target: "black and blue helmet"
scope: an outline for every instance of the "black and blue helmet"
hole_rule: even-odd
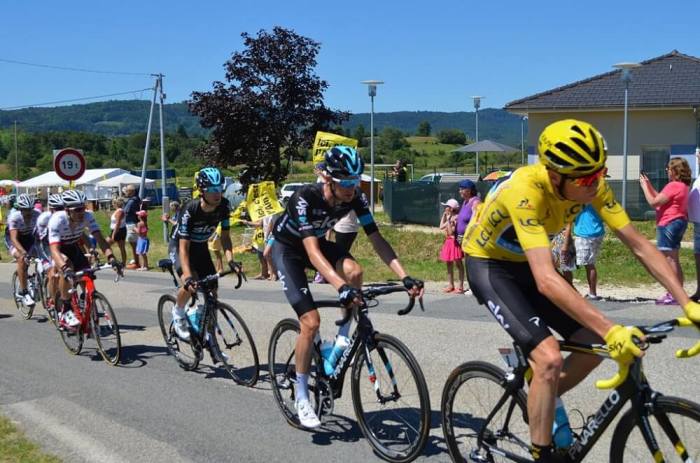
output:
[[[219,169],[215,167],[205,167],[198,172],[196,176],[196,185],[200,191],[207,191],[205,190],[210,187],[223,186],[223,177]]]
[[[325,168],[326,172],[334,178],[358,177],[364,172],[364,163],[358,152],[352,147],[341,145],[337,145],[327,151],[324,156]]]

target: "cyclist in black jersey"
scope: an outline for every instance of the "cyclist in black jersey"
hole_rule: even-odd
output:
[[[325,152],[325,165],[322,174],[323,182],[305,186],[295,192],[288,202],[285,212],[277,219],[273,231],[274,240],[272,251],[274,265],[286,296],[298,316],[300,323],[300,334],[296,342],[296,407],[301,425],[311,429],[321,425],[308,399],[308,381],[313,343],[320,324],[320,318],[308,286],[305,268],[316,269],[338,292],[340,302],[347,307],[361,303],[362,269],[350,254],[324,238],[326,232],[351,210],[355,212],[375,251],[403,282],[413,296],[420,296],[423,292],[423,282],[408,276],[391,246],[381,235],[368,209],[366,196],[358,189],[364,166],[363,161],[355,149],[345,146],[337,146]],[[348,336],[351,321],[340,328],[339,335]]]
[[[229,266],[234,266],[229,222],[230,208],[228,200],[222,196],[223,188],[223,177],[218,169],[213,167],[206,167],[197,172],[196,183],[201,194],[200,198],[192,200],[183,208],[169,245],[170,257],[183,283],[177,294],[176,304],[172,311],[174,325],[176,333],[182,340],[188,340],[190,335],[187,325],[184,307],[190,295],[195,293],[194,281],[216,273],[207,245],[208,239],[221,222],[222,233],[221,240]]]

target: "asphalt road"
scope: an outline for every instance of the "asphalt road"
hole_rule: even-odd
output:
[[[318,432],[303,432],[287,425],[274,402],[267,377],[267,347],[271,330],[280,319],[294,316],[277,283],[253,281],[234,291],[231,279],[222,283],[221,298],[239,310],[253,333],[261,360],[261,379],[254,388],[241,387],[206,365],[193,372],[182,371],[166,350],[159,331],[155,309],[159,296],[172,290],[172,283],[165,274],[130,272],[117,285],[107,278],[98,278],[97,287],[112,303],[122,330],[122,365],[112,368],[101,360],[90,339],[80,356],[70,356],[40,308],[29,322],[19,316],[10,297],[11,264],[0,264],[0,309],[0,409],[48,451],[72,462],[246,461],[363,462],[377,460],[361,433],[353,415],[349,385],[343,397],[336,402],[336,416]],[[372,311],[375,328],[400,338],[417,357],[429,385],[432,413],[432,427],[429,442],[419,461],[449,461],[440,427],[440,396],[448,373],[463,361],[480,359],[502,364],[495,347],[510,345],[508,338],[486,309],[478,305],[472,296],[444,295],[430,288],[425,300],[427,312],[417,310],[402,318],[395,314],[404,301],[400,295],[387,296],[386,302]],[[675,360],[673,351],[698,339],[693,332],[679,332],[647,352],[646,370],[653,387],[665,393],[700,400],[699,359]],[[600,307],[614,320],[625,323],[649,324],[681,314],[678,308],[641,304],[600,303]],[[567,407],[581,409],[586,416],[608,395],[594,388],[592,377],[566,396]],[[587,461],[607,461],[610,429]],[[322,311],[322,332],[331,335],[336,313],[330,308]],[[608,361],[595,374],[596,378],[610,375],[614,367]],[[335,297],[327,286],[312,286],[313,294]]]

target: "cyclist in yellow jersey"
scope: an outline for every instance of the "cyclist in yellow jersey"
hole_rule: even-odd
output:
[[[700,305],[690,300],[660,252],[635,229],[605,180],[607,154],[604,139],[592,125],[582,121],[570,119],[556,122],[545,128],[539,139],[539,163],[518,169],[489,193],[467,228],[462,247],[468,255],[467,264],[469,284],[478,301],[487,306],[495,318],[517,343],[529,359],[533,372],[528,399],[528,410],[533,456],[537,461],[548,461],[551,457],[552,428],[556,399],[584,379],[600,362],[600,358],[582,354],[572,354],[564,362],[550,328],[566,339],[588,343],[606,341],[611,358],[624,366],[643,354],[632,340],[633,336],[642,337],[640,332],[615,324],[570,286],[554,268],[550,251],[550,238],[574,220],[584,204],[591,204],[620,240],[629,247],[654,278],[666,288],[684,308],[687,317],[700,326]],[[689,356],[700,353],[700,343],[688,351]]]

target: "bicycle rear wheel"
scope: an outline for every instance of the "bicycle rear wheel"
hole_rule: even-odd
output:
[[[27,320],[32,317],[35,305],[30,306],[26,306],[22,300],[16,296],[20,290],[18,276],[17,272],[15,271],[12,277],[12,295],[16,305],[17,310],[21,314],[23,318]]]
[[[176,303],[176,299],[170,295],[163,295],[159,300],[157,310],[158,318],[162,336],[169,351],[175,358],[180,367],[187,371],[195,370],[199,363],[200,358],[193,347],[190,341],[185,341],[179,338],[175,332],[172,320],[172,309]]]
[[[697,438],[700,434],[700,405],[684,399],[668,396],[658,396],[653,405],[653,411],[648,418],[650,429],[662,453],[665,462],[681,462],[700,461],[700,443]],[[614,463],[629,462],[651,461],[661,455],[652,455],[646,444],[637,422],[636,412],[630,409],[620,420],[613,434],[610,452],[610,461]]]
[[[270,380],[274,398],[288,423],[296,428],[305,429],[299,422],[295,406],[296,394],[296,380],[295,347],[300,328],[297,320],[289,319],[284,319],[277,324],[273,330],[269,344],[268,356]],[[323,382],[317,381],[317,370],[318,358],[314,351],[309,377],[309,400],[320,418],[323,414],[321,408],[323,400],[319,398],[322,390],[325,395],[329,392]],[[316,384],[324,384],[320,388]]]
[[[381,458],[393,462],[409,462],[416,458],[423,449],[428,437],[431,411],[428,389],[420,366],[408,348],[399,340],[389,335],[376,333],[374,337],[375,346],[369,352],[372,369],[368,366],[366,346],[362,345],[358,351],[353,366],[351,382],[353,405],[360,428],[374,450]]]
[[[236,383],[251,387],[257,382],[259,374],[259,359],[255,344],[248,328],[240,315],[229,305],[219,302],[218,304],[213,332],[216,345],[219,349],[224,367]]]
[[[110,304],[106,297],[95,290],[93,297],[91,328],[94,334],[98,349],[104,361],[111,365],[115,365],[119,362],[121,350],[121,343],[119,326],[116,317]]]
[[[529,445],[530,440],[527,422],[527,401],[525,393],[520,388],[508,397],[506,401],[490,421],[485,421],[505,393],[505,372],[499,368],[486,362],[475,361],[465,363],[453,370],[447,380],[443,390],[441,406],[442,427],[448,450],[454,462],[463,463],[474,461],[505,462],[510,460],[490,448],[510,452],[519,457],[530,460]],[[478,437],[483,430],[483,441],[479,444]]]

